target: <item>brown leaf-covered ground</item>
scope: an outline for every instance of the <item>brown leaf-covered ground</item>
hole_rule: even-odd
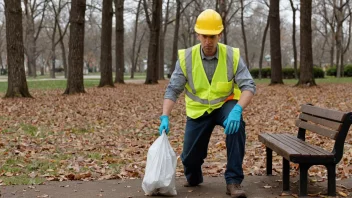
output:
[[[160,81],[159,85],[130,84],[118,85],[114,88],[88,88],[86,94],[70,96],[62,96],[63,90],[41,91],[30,91],[36,99],[0,99],[0,184],[39,183],[45,180],[82,180],[143,177],[148,149],[158,135],[159,117],[162,111],[163,96],[167,81]],[[265,171],[265,148],[258,140],[258,134],[265,132],[281,132],[296,133],[294,122],[298,115],[300,104],[309,103],[319,106],[344,111],[352,111],[352,94],[351,84],[321,84],[317,87],[311,88],[299,88],[288,85],[275,86],[257,85],[257,93],[251,104],[244,112],[244,117],[247,124],[247,131],[246,153],[243,166],[246,175],[262,175]],[[208,156],[203,167],[204,175],[219,175],[224,173],[226,162],[225,136],[221,128],[217,127],[214,131],[210,142]],[[181,155],[185,121],[186,119],[183,94],[175,106],[170,118],[171,128],[169,139],[177,155]],[[344,157],[338,165],[338,178],[343,179],[352,176],[352,137],[350,132],[345,143]],[[315,181],[321,181],[326,179],[326,168],[314,165],[309,171]],[[320,145],[329,150],[333,147],[332,143],[329,139],[309,135],[306,140]],[[273,174],[280,174],[282,169],[281,157],[275,155],[273,162]],[[178,157],[177,176],[183,176],[182,163]],[[291,174],[297,174],[297,168],[296,164],[291,164]]]

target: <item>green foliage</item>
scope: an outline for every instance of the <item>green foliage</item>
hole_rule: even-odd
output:
[[[262,68],[262,78],[270,78],[271,74],[271,68]],[[259,78],[259,69],[257,68],[253,68],[255,69],[251,69],[250,72],[253,78]]]
[[[295,77],[294,72],[295,74],[294,69],[295,68],[283,68],[282,71],[284,80],[285,79],[294,79]]]
[[[324,70],[323,72],[322,68],[317,67],[313,67],[313,72],[314,78],[324,78],[325,77]]]
[[[284,68],[282,69],[283,79],[294,79],[295,77],[294,72],[294,68]],[[324,78],[324,72],[321,68],[317,67],[313,67],[313,72],[314,78]],[[262,69],[262,78],[270,78],[271,74],[271,68],[266,68]],[[257,68],[253,68],[255,69],[251,69],[250,72],[253,78],[259,78],[259,69]],[[299,74],[299,69],[298,71],[298,76]]]
[[[345,65],[344,68],[344,76],[347,77],[352,77],[352,65]],[[337,74],[337,70],[336,66],[332,67],[329,67],[326,71],[326,75],[329,76],[336,76]]]
[[[336,76],[337,71],[336,68],[337,67],[329,67],[326,71],[326,75],[329,76]]]
[[[352,77],[352,65],[346,65],[344,68],[344,76],[347,77]]]

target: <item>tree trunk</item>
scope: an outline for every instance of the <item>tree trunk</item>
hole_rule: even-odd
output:
[[[100,63],[101,75],[100,82],[98,87],[102,87],[106,86],[110,87],[114,87],[113,81],[112,68],[112,49],[111,45],[112,37],[112,19],[113,15],[112,4],[112,0],[103,0],[102,22],[101,39],[101,50]]]
[[[342,71],[342,77],[344,77],[344,56],[347,51],[349,48],[350,43],[351,39],[352,23],[352,17],[350,13],[349,17],[350,17],[349,25],[349,29],[348,34],[347,43],[341,55],[341,61],[342,69],[341,67]],[[347,42],[343,41],[342,43],[346,43]],[[343,36],[343,40],[346,40],[344,38]]]
[[[31,7],[31,4],[26,0],[24,1],[25,11],[25,35],[26,51],[27,59],[28,65],[27,63],[28,69],[28,76],[35,77],[36,77],[36,64],[35,59],[36,61],[35,55],[36,57],[35,51],[36,53],[36,47],[34,35],[35,34],[34,25],[34,20],[32,16],[32,12],[33,10],[27,7]]]
[[[293,0],[290,0],[291,7],[293,14],[293,23],[292,28],[293,26],[292,35],[292,41],[294,57],[294,71],[295,79],[298,79],[297,62],[297,55],[296,38],[296,10],[298,10],[294,7]]]
[[[226,17],[227,13],[225,12],[227,12],[226,7],[226,1],[224,0],[219,0],[219,12],[222,18],[224,28],[222,33],[222,37],[225,45],[226,43],[227,45],[227,28]]]
[[[51,46],[52,44],[51,49],[51,54],[52,52],[51,57],[52,65],[51,74],[51,78],[56,78],[55,73],[55,69],[56,53],[56,48],[55,39],[57,24],[58,23],[57,20],[55,20],[54,24],[53,33],[52,31]]]
[[[280,23],[279,4],[279,0],[270,0],[270,8],[269,12],[270,18],[270,41],[271,63],[271,81],[270,85],[281,84],[283,84],[282,73],[281,52],[281,44],[280,27]]]
[[[142,34],[141,38],[140,38],[137,51],[137,56],[136,54],[135,61],[137,67],[137,64],[139,65],[138,70],[138,72],[141,72],[141,65],[142,64],[138,64],[139,57],[140,52],[142,47],[144,38],[146,31],[146,29],[145,29]]]
[[[245,51],[245,55],[247,67],[250,68],[248,54],[248,50],[246,36],[244,22],[244,4],[243,2],[244,0],[239,1],[241,2],[241,26],[243,39]],[[280,0],[276,0],[278,1]]]
[[[265,46],[266,39],[268,28],[269,30],[270,20],[270,15],[269,16],[268,14],[267,21],[264,31],[262,40],[262,44],[261,49],[259,61],[259,79],[263,78],[262,77],[262,65],[263,57]]]
[[[51,54],[52,52],[51,59],[52,63],[51,78],[56,78],[55,73],[55,68],[56,56],[55,47],[53,44],[54,48],[53,46],[52,50]]]
[[[341,40],[342,28],[339,23],[340,22],[338,22],[336,34],[336,58],[335,56],[336,60],[336,77],[339,78],[341,77],[341,66],[340,62],[341,50]]]
[[[69,95],[79,93],[85,93],[84,87],[83,72],[84,39],[85,21],[86,0],[75,0],[77,1],[72,1],[71,5],[70,18],[70,27],[69,50],[69,65],[68,74],[67,87],[64,93]]]
[[[115,83],[119,83],[123,84],[124,82],[124,33],[124,20],[123,16],[124,4],[124,0],[115,0],[115,5],[116,15],[115,13],[116,19],[116,45],[119,49],[120,50],[115,50],[116,52],[116,70]]]
[[[157,84],[158,82],[158,70],[159,62],[158,55],[159,47],[160,25],[160,21],[162,5],[162,0],[153,0],[152,9],[152,20],[149,27],[150,27],[150,37],[148,51],[147,70],[147,74],[145,84]]]
[[[131,61],[132,65],[131,72],[131,77],[129,78],[133,79],[134,77],[134,73],[136,70],[137,60],[139,60],[135,58],[135,54],[136,42],[138,34],[138,28],[139,16],[141,4],[142,0],[139,0],[136,15],[136,17],[134,31],[133,41],[132,50]],[[138,54],[137,55],[138,57]]]
[[[62,54],[62,58],[64,70],[64,77],[67,78],[68,73],[67,69],[68,71],[66,56],[66,49],[62,38],[60,41],[60,43]]]
[[[159,53],[159,80],[163,80],[165,79],[164,74],[164,59],[165,39],[165,35],[167,31],[168,22],[169,12],[169,0],[167,0],[167,4],[165,17],[164,22],[160,24],[160,35],[159,46],[160,44]],[[162,21],[162,16],[161,14],[160,20]]]
[[[159,65],[158,63],[159,67],[157,68],[159,68],[158,75],[158,80],[162,80],[166,79],[164,77],[164,48],[165,34],[162,30],[160,33],[161,35],[159,37],[159,51],[158,49],[159,53]]]
[[[21,0],[5,0],[5,5],[6,27],[7,52],[8,72],[8,88],[6,93],[5,98],[22,97],[32,97],[29,92],[26,79],[24,65],[24,55],[23,36],[22,17]]]
[[[312,30],[311,26],[312,8],[312,1],[301,0],[301,4],[300,27],[300,41],[301,45],[300,52],[300,76],[299,81],[297,85],[302,86],[315,86],[316,84],[314,79],[313,70],[312,46]]]
[[[173,44],[172,60],[171,62],[170,75],[172,74],[175,68],[175,65],[177,61],[178,47],[178,37],[180,21],[180,17],[181,13],[180,14],[181,8],[181,0],[176,0],[177,5],[176,12],[176,17],[174,33]]]

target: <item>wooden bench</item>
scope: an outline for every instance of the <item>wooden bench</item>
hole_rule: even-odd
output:
[[[336,196],[336,165],[341,159],[343,155],[344,143],[352,121],[352,112],[343,112],[321,108],[309,104],[301,106],[301,112],[295,124],[299,128],[297,137],[287,134],[274,134],[268,133],[259,135],[259,139],[266,147],[266,155],[267,159],[266,164],[267,168],[266,171],[267,175],[272,175],[272,150],[283,157],[283,171],[282,175],[283,187],[283,191],[290,191],[290,186],[289,172],[290,170],[290,162],[297,163],[299,164],[300,175],[299,182],[299,196],[307,196],[307,176],[309,168],[314,165],[323,165],[327,168],[328,176],[328,196]],[[314,132],[320,135],[328,137],[334,140],[334,146],[331,152],[328,151],[318,146],[305,142],[305,137],[306,131]]]

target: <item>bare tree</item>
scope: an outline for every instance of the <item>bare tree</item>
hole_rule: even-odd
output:
[[[314,79],[313,70],[312,46],[312,30],[311,26],[312,10],[312,1],[302,0],[300,1],[301,5],[300,26],[300,41],[301,45],[300,52],[300,76],[299,81],[296,85],[303,86],[315,86],[316,84]]]
[[[298,9],[299,8],[295,8],[293,1],[294,0],[290,0],[290,3],[293,14],[293,21],[292,28],[293,26],[292,33],[292,41],[294,57],[294,71],[295,79],[298,79],[297,64],[297,55],[296,38],[296,12]]]
[[[7,92],[4,98],[23,97],[32,97],[29,93],[25,74],[24,63],[24,53],[23,36],[22,17],[21,0],[5,0],[6,31],[7,48],[8,70],[8,85]]]
[[[159,52],[159,80],[164,80],[164,52],[165,46],[164,48],[165,42],[165,36],[167,29],[169,18],[169,6],[170,0],[167,0],[166,12],[164,20],[165,21],[161,24],[161,28],[162,27],[160,31],[159,44],[160,45]],[[161,18],[162,20],[162,15]]]
[[[317,15],[322,17],[324,19],[319,22],[322,24],[323,31],[318,28],[316,30],[324,37],[324,41],[322,46],[321,48],[321,52],[318,58],[319,62],[319,66],[321,67],[324,60],[325,48],[327,46],[330,32],[329,33],[328,20],[329,22],[327,14],[326,6],[324,1],[318,1],[317,6],[316,5],[318,12],[317,10]],[[332,58],[331,61],[333,61]],[[333,29],[332,31],[334,31]],[[332,64],[331,62],[330,64]]]
[[[112,19],[113,15],[112,4],[112,0],[103,0],[102,20],[101,41],[101,46],[100,67],[101,75],[100,82],[98,87],[102,87],[106,86],[110,87],[114,87],[113,81],[112,68],[112,49],[111,45],[112,39]]]
[[[134,28],[133,40],[132,49],[132,53],[130,57],[131,59],[131,65],[132,63],[131,72],[131,79],[135,78],[134,77],[134,72],[136,71],[136,67],[139,53],[138,55],[138,52],[136,56],[135,52],[136,44],[138,34],[138,30],[139,18],[140,11],[142,0],[139,0],[138,3],[136,14],[136,16]]]
[[[40,2],[28,0],[24,0],[25,16],[25,38],[24,36],[25,42],[25,54],[27,55],[28,65],[28,75],[31,76],[36,77],[36,60],[37,56],[36,47],[36,42],[38,38],[40,31],[41,31],[46,9],[48,3],[47,1],[49,0],[45,0]],[[41,18],[36,30],[35,20],[39,15]]]
[[[67,30],[69,26],[69,21],[65,24],[64,29],[63,31],[61,25],[63,23],[60,19],[60,15],[62,10],[68,4],[66,1],[63,6],[59,7],[59,13],[56,13],[54,14],[59,16],[54,19],[57,20],[57,26],[59,34],[59,38],[58,41],[60,44],[62,55],[62,60],[64,71],[64,77],[67,78],[68,71],[67,62],[66,50],[64,42],[64,38],[67,32]]]
[[[245,7],[244,4],[244,0],[240,0],[241,6],[241,27],[243,39],[244,47],[245,51],[245,55],[247,66],[248,68],[249,66],[248,52],[247,43],[246,34],[245,30],[244,19],[244,11]]]
[[[1,22],[0,27],[0,62],[1,66],[0,75],[2,75],[4,71],[5,68],[4,67],[3,57],[3,53],[6,49],[5,44],[4,40],[5,41],[6,34],[5,31],[6,31],[5,24],[3,21],[0,21]]]
[[[69,65],[68,74],[67,87],[64,94],[68,94],[85,93],[84,87],[83,76],[83,67],[84,61],[83,63],[84,45],[85,16],[86,4],[86,0],[75,0],[77,1],[72,1],[71,5],[70,18],[70,29],[69,52]]]
[[[171,63],[170,74],[173,73],[177,59],[178,40],[179,28],[180,24],[181,10],[181,0],[176,0],[176,14],[175,27],[174,31],[173,46],[172,58]]]
[[[261,44],[262,42],[261,48],[259,62],[259,72],[258,76],[260,80],[262,77],[262,64],[264,51],[266,39],[268,28],[269,30],[270,20],[270,15],[268,14],[266,22],[266,26],[265,26],[263,34],[262,40]],[[264,1],[264,2],[269,8],[269,5],[267,1]]]
[[[349,11],[349,7],[347,5],[349,4],[349,0],[344,1],[342,0],[338,3],[334,0],[333,2],[334,12],[335,18],[337,23],[336,28],[336,65],[337,69],[336,73],[336,77],[341,77],[341,73],[343,73],[343,69],[341,57],[343,57],[342,52],[343,54],[342,36],[343,38],[343,24],[345,20],[349,17],[350,13],[347,14],[347,17],[346,15],[346,11]],[[341,65],[340,63],[341,61]]]
[[[64,65],[65,73],[65,78],[66,76],[67,71],[66,60],[66,54],[64,45],[63,40],[69,26],[69,21],[65,26],[63,31],[61,27],[60,15],[65,6],[69,5],[66,1],[65,4],[62,0],[56,1],[50,0],[51,2],[51,7],[54,13],[54,24],[52,28],[52,32],[47,32],[47,33],[51,39],[51,61],[52,65],[51,74],[51,78],[55,78],[56,62],[57,57],[56,56],[56,46],[60,43],[61,45],[63,57],[62,57]],[[59,36],[56,41],[57,31],[59,32]],[[58,5],[55,4],[57,3]]]
[[[348,12],[348,14],[350,19],[349,20],[348,36],[346,40],[347,40],[346,42],[343,36],[342,39],[342,43],[346,43],[344,48],[342,45],[341,62],[341,74],[343,78],[344,76],[344,57],[346,53],[349,48],[350,43],[351,39],[352,19],[352,15],[351,11],[352,12],[351,8],[348,3],[349,14]]]
[[[323,14],[322,16],[329,25],[331,33],[330,56],[330,66],[333,66],[334,64],[334,59],[335,43],[335,39],[336,35],[335,31],[336,27],[335,15],[335,10],[334,8],[332,9],[333,13],[329,19],[329,16],[330,10],[328,10],[328,2],[325,1],[327,0],[323,0],[322,4],[323,6]]]
[[[124,64],[124,21],[123,16],[124,4],[124,0],[115,0],[115,5],[116,15],[115,13],[116,21],[116,48],[119,48],[119,50],[116,50],[116,70],[115,83],[124,83],[124,69],[125,71]]]
[[[182,4],[181,0],[176,0],[176,14],[174,32],[173,43],[172,54],[171,65],[170,69],[169,74],[172,74],[175,68],[175,65],[177,61],[177,56],[178,44],[180,27],[180,23],[181,15],[185,10],[194,0],[190,1],[181,11]]]
[[[146,15],[146,17],[150,32],[150,37],[148,51],[147,70],[147,74],[145,84],[157,84],[158,82],[158,78],[159,58],[158,59],[159,52],[158,54],[159,49],[160,23],[161,14],[162,6],[162,0],[153,0],[152,3],[152,19],[151,21],[148,12],[148,8],[146,0],[142,0],[144,1],[144,7]]]
[[[270,40],[271,62],[271,81],[270,85],[279,84],[283,84],[282,73],[281,52],[281,46],[280,25],[280,19],[279,4],[279,0],[270,0],[270,8],[269,12],[270,18]]]

